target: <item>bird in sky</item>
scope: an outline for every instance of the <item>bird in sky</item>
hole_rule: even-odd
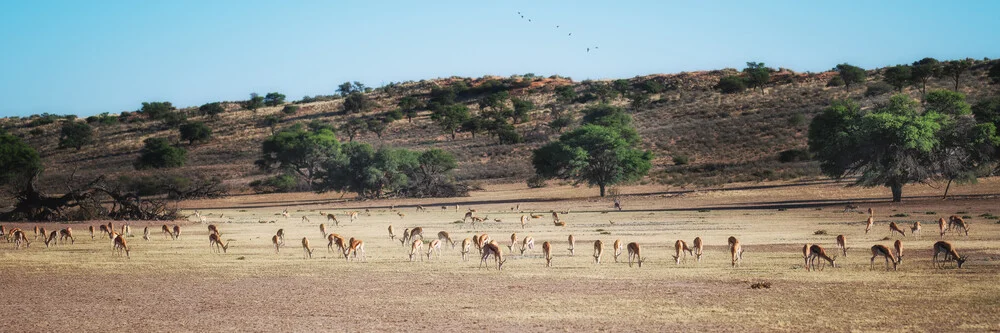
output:
[[[568,36],[571,36],[572,34],[573,33],[569,33]]]
[[[587,50],[588,53],[590,50],[589,46],[586,50]]]

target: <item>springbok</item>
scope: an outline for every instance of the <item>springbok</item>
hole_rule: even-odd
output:
[[[673,256],[677,265],[679,265],[681,261],[683,256],[686,256],[685,252],[689,255],[693,255],[693,251],[687,245],[685,241],[679,239],[675,243],[675,255]]]
[[[440,231],[437,235],[439,240],[443,242],[448,242],[453,250],[455,247],[455,241],[453,241],[448,232],[444,231]]]
[[[551,267],[552,253],[552,248],[550,242],[546,241],[542,244],[543,255],[546,260],[546,267]]]
[[[696,237],[693,241],[694,253],[696,257],[697,263],[698,261],[699,263],[703,253],[703,242],[701,238],[700,237]]]
[[[909,228],[911,229],[911,233],[914,237],[918,237],[919,239],[919,234],[921,229],[921,225],[919,221],[917,221],[913,223],[913,225]]]
[[[901,263],[903,255],[902,250],[903,250],[901,241],[897,239],[894,243],[894,253],[896,257],[898,262]]]
[[[71,240],[71,244],[75,244],[75,239],[72,234],[72,229],[68,227],[67,228],[61,229],[59,232],[60,236],[59,238],[60,242],[64,242],[67,239]]]
[[[414,256],[419,256],[418,254],[422,249],[423,245],[423,241],[421,240],[413,240],[411,244],[411,248],[409,254],[409,260],[410,262],[414,261]]]
[[[130,258],[130,251],[126,241],[123,235],[117,235],[114,239],[113,244],[113,248],[120,257],[123,251],[125,255]]]
[[[905,237],[905,232],[900,228],[898,226],[895,222],[890,222],[889,228],[890,230],[890,235],[893,235],[898,232],[900,234],[904,237]]]
[[[885,257],[886,263],[886,270],[889,270],[889,263],[892,262],[892,269],[897,270],[898,261],[890,249],[883,245],[878,244],[871,247],[872,256],[870,262],[871,260],[871,269],[874,269],[874,262],[877,256],[881,256]]]
[[[633,258],[635,258],[638,263],[640,269],[644,260],[641,256],[641,249],[638,243],[632,242],[627,245],[628,255],[629,267],[632,267]]]
[[[944,264],[945,263],[952,260],[955,260],[958,268],[961,268],[964,263],[967,259],[967,257],[963,257],[959,255],[952,245],[948,242],[944,241],[938,241],[933,245],[934,253],[932,261],[934,265],[943,268]],[[942,262],[940,266],[938,266],[938,255],[944,252],[944,257]]]
[[[616,239],[614,243],[613,244],[614,259],[616,263],[619,262],[619,257],[622,253],[623,247],[623,245],[620,239]]]
[[[569,235],[568,237],[568,241],[569,247],[568,249],[570,253],[570,257],[571,256],[575,255],[575,238],[573,235]]]
[[[428,246],[427,253],[426,254],[429,261],[431,258],[431,256],[434,251],[437,251],[438,256],[440,259],[441,255],[441,244],[442,244],[441,240],[437,239],[435,239],[430,242]]]
[[[468,254],[471,250],[472,242],[470,238],[466,238],[462,241],[461,250],[462,260],[467,262],[467,256]]]
[[[741,263],[742,257],[743,249],[739,240],[732,235],[729,239],[729,244],[732,262],[732,267],[737,267],[737,265]]]
[[[527,236],[522,239],[522,242],[520,250],[520,254],[523,256],[526,250],[533,249],[534,245],[534,240],[531,236]]]
[[[304,252],[305,252],[304,257],[308,256],[308,260],[312,258],[313,249],[310,248],[310,243],[307,237],[303,237],[301,242]]]
[[[484,246],[480,264],[481,268],[483,263],[486,263],[487,259],[492,255],[494,258],[497,265],[498,271],[502,269],[502,265],[507,261],[503,257],[502,251],[499,246],[495,243],[489,243]]]
[[[938,221],[940,236],[941,237],[943,237],[945,234],[948,228],[947,229],[946,221],[944,218],[940,218]]]
[[[847,257],[847,252],[846,239],[844,235],[839,235],[836,237],[836,241],[838,248],[840,248],[844,256]]]
[[[513,247],[516,246],[518,238],[516,233],[512,233],[510,238],[511,240],[511,244],[509,245],[508,246],[509,251],[513,252]]]
[[[811,253],[812,259],[810,260],[810,264],[815,271],[815,260],[818,258],[825,260],[831,264],[831,266],[836,268],[835,262],[836,258],[834,257],[832,258],[826,254],[825,249],[818,245],[814,245],[816,244],[810,246],[809,252]]]
[[[228,248],[229,243],[233,240],[229,240],[225,243],[222,242],[220,237],[218,233],[213,233],[209,235],[210,243],[216,253],[220,250],[218,249],[221,248],[223,253],[226,253]]]
[[[388,226],[388,230],[389,236],[391,240],[395,240],[396,235],[394,233],[394,229],[392,225],[391,224]]]
[[[602,241],[597,239],[594,243],[594,254],[593,254],[595,261],[596,264],[600,264],[601,259],[603,252],[603,248],[604,246]]]

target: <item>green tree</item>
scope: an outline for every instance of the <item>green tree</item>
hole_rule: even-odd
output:
[[[548,125],[550,128],[554,129],[557,133],[561,133],[563,129],[568,128],[573,122],[573,118],[567,115],[561,115],[552,120]]]
[[[350,94],[356,91],[353,86],[351,82],[344,82],[338,86],[337,91],[341,96],[345,97]]]
[[[602,197],[606,195],[606,186],[640,179],[651,169],[652,153],[636,149],[634,144],[621,137],[620,132],[612,128],[590,124],[561,135],[560,139],[533,151],[532,162],[537,174],[542,177],[570,179],[598,186]]]
[[[220,102],[214,102],[212,103],[208,103],[203,105],[199,107],[200,114],[204,116],[208,116],[213,118],[217,118],[219,114],[223,113],[225,110]]]
[[[321,181],[317,187],[319,191],[348,191],[357,193],[361,198],[377,198],[400,191],[408,187],[412,176],[419,166],[419,154],[403,149],[396,149],[384,147],[375,150],[370,145],[362,143],[347,143],[342,148],[342,153],[336,158],[327,160],[323,166],[323,171],[319,176]]]
[[[59,139],[59,148],[67,148],[71,147],[80,150],[85,145],[93,144],[93,130],[87,123],[71,121],[67,121],[63,123]]]
[[[250,96],[251,98],[243,103],[243,107],[248,110],[252,111],[255,118],[258,109],[264,106],[264,97],[259,96],[257,93],[251,93]]]
[[[555,88],[556,99],[558,103],[567,104],[572,103],[577,98],[577,94],[574,85],[563,85]]]
[[[826,85],[826,87],[836,87],[842,86],[846,85],[842,78],[838,75],[831,78]]]
[[[954,91],[942,90],[935,90],[927,94],[925,98],[926,110],[929,110],[948,115],[959,116],[972,114],[971,106],[965,101],[965,95]]]
[[[611,85],[613,90],[614,89],[616,93],[622,96],[626,96],[630,93],[631,89],[631,85],[628,80],[624,79],[619,79],[612,81]]]
[[[843,81],[846,89],[849,90],[852,84],[860,84],[866,82],[866,73],[864,69],[845,63],[837,65],[835,69],[839,74]]]
[[[488,126],[487,123],[491,121],[480,116],[473,116],[463,122],[461,126],[461,131],[470,133],[473,139],[475,139],[476,134],[482,132],[486,130]]]
[[[260,121],[259,126],[269,128],[272,135],[274,134],[277,127],[281,122],[281,118],[277,115],[272,114],[265,117]]]
[[[921,114],[917,111],[918,104],[905,95],[895,95],[887,103],[866,114],[862,114],[858,105],[852,102],[838,102],[816,117],[810,125],[809,140],[810,150],[820,162],[821,170],[830,177],[837,178],[853,175],[858,177],[855,184],[866,187],[885,186],[891,189],[894,203],[901,201],[903,185],[923,181],[933,176],[933,152],[939,145],[938,135],[945,117],[932,111]]]
[[[345,112],[349,114],[354,113],[361,113],[369,111],[373,106],[373,102],[370,101],[367,96],[362,93],[358,92],[351,92],[345,99],[343,103],[343,108]]]
[[[950,116],[952,120],[945,122],[940,134],[940,144],[934,152],[935,162],[938,169],[938,178],[949,180],[942,197],[947,198],[948,192],[952,183],[974,183],[981,174],[988,174],[989,166],[997,160],[995,155],[1000,144],[1000,138],[997,134],[997,127],[992,123],[976,123],[975,118],[968,116]]]
[[[588,91],[599,99],[603,103],[608,103],[617,96],[617,92],[608,84],[602,83],[592,83],[589,87]]]
[[[534,110],[535,105],[531,100],[516,98],[512,98],[513,109],[514,107],[512,119],[515,123],[526,122],[530,121],[530,112]]]
[[[140,151],[140,155],[136,162],[133,163],[134,168],[138,170],[181,167],[185,164],[187,151],[181,148],[172,146],[166,138],[147,138],[144,142],[144,147]]]
[[[149,119],[154,120],[162,119],[170,113],[177,109],[169,102],[143,102],[141,107],[138,113],[145,116]]]
[[[967,72],[974,63],[972,59],[965,59],[963,60],[954,60],[945,62],[945,63],[942,69],[942,74],[949,77],[953,79],[955,84],[954,89],[957,92],[959,89],[960,80],[962,75]]]
[[[747,62],[747,67],[742,71],[746,76],[746,83],[752,88],[759,88],[763,95],[764,88],[768,83],[771,69],[767,68],[764,63],[751,62]]]
[[[745,80],[739,77],[735,76],[725,76],[720,79],[715,88],[719,90],[724,94],[742,93],[746,89],[746,84]]]
[[[443,107],[439,110],[437,110],[431,115],[431,119],[438,123],[446,133],[450,133],[453,141],[456,138],[456,133],[461,127],[464,122],[470,118],[468,107],[458,104],[455,104]]]
[[[610,128],[618,132],[620,137],[632,145],[638,145],[641,139],[634,127],[632,117],[626,113],[624,109],[606,104],[599,104],[587,108],[583,110],[584,116],[581,121],[583,125],[591,124]]]
[[[340,128],[340,131],[347,134],[350,142],[362,132],[368,130],[368,123],[364,119],[359,117],[355,117],[342,124]]]
[[[995,62],[991,67],[987,74],[987,76],[989,79],[991,84],[1000,84],[1000,62]]]
[[[0,186],[9,187],[16,193],[27,187],[33,178],[43,170],[43,166],[39,155],[36,150],[16,136],[4,132],[0,129]]]
[[[401,98],[397,105],[403,112],[408,120],[408,122],[412,122],[412,118],[417,115],[417,110],[423,107],[421,103],[416,97],[412,96],[406,96]]]
[[[903,88],[910,84],[912,78],[911,67],[907,65],[895,65],[897,66],[888,67],[885,71],[884,76],[887,83],[895,87],[897,91],[902,92]]]
[[[912,76],[914,84],[919,84],[922,95],[926,95],[926,85],[932,78],[941,76],[941,65],[939,61],[933,58],[928,57],[913,63],[912,68]]]
[[[179,126],[181,140],[187,140],[192,146],[197,141],[205,142],[211,138],[212,134],[211,128],[210,128],[202,122],[192,122]]]
[[[336,157],[340,150],[340,144],[333,132],[327,129],[323,129],[316,131],[309,131],[300,124],[281,130],[265,140],[262,145],[262,158],[254,163],[264,171],[271,172],[278,170],[294,173],[305,179],[311,188],[314,184],[314,180],[321,169],[322,164]]]
[[[300,107],[295,105],[287,105],[283,107],[282,112],[283,114],[288,115],[293,115],[297,113],[299,111]]]
[[[371,118],[367,120],[367,129],[371,132],[377,135],[378,138],[381,139],[383,134],[388,127],[388,125],[384,119]]]
[[[633,93],[630,97],[630,106],[632,109],[637,111],[642,110],[649,106],[651,102],[650,94],[646,92],[639,92]]]
[[[497,136],[499,144],[515,144],[523,142],[523,139],[516,129],[513,125],[505,122],[499,122],[496,126],[494,131]]]
[[[972,107],[972,111],[977,122],[982,123],[992,123],[1000,130],[1000,96],[994,96],[994,97],[983,99],[979,101]]]
[[[285,103],[286,96],[277,92],[272,92],[267,94],[264,98],[264,104],[267,106],[272,107],[280,105]]]

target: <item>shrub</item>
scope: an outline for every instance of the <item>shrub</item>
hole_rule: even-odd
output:
[[[735,76],[727,76],[722,78],[714,88],[719,90],[725,94],[730,94],[743,92],[746,88],[746,82],[742,78]]]
[[[222,106],[220,102],[215,102],[211,103],[207,103],[199,107],[199,112],[204,116],[217,117],[217,115],[225,111],[224,107]]]
[[[690,160],[689,156],[685,155],[674,155],[672,158],[673,163],[676,165],[685,165],[689,164]]]
[[[177,109],[169,102],[143,102],[141,107],[138,113],[152,120],[162,119],[172,112]]]
[[[145,146],[140,152],[140,156],[133,165],[138,170],[154,168],[170,168],[183,166],[186,160],[186,150],[171,146],[166,138],[149,138],[144,141]]]
[[[785,163],[806,161],[810,160],[810,153],[805,149],[791,149],[780,152],[778,158],[780,162]]]
[[[253,181],[249,185],[256,193],[284,193],[293,192],[302,188],[304,184],[300,184],[297,178],[291,175],[286,174]]]
[[[526,182],[528,187],[531,188],[542,188],[547,186],[546,180],[547,179],[543,177],[538,175],[535,175],[529,178],[528,178]]]
[[[282,109],[282,113],[286,114],[287,115],[292,115],[296,114],[299,111],[300,107],[295,105],[287,105]]]
[[[85,145],[93,143],[93,132],[91,127],[86,123],[71,121],[67,121],[62,125],[59,141],[59,148],[67,148],[71,147],[80,150]]]
[[[842,77],[839,76],[835,76],[829,80],[826,85],[828,87],[838,87],[846,85]]]
[[[871,97],[883,95],[892,92],[895,88],[891,85],[887,83],[883,82],[875,82],[868,85],[864,95],[867,97]]]
[[[117,116],[113,116],[106,112],[99,115],[91,116],[86,118],[86,123],[98,123],[102,125],[108,125],[117,124],[119,121]]]
[[[194,144],[195,141],[206,141],[211,138],[212,132],[210,128],[201,122],[195,122],[191,123],[187,123],[179,127],[181,140],[189,141],[189,144]]]

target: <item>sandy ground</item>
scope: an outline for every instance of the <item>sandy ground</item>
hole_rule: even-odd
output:
[[[159,233],[161,223],[134,222],[130,258],[114,257],[108,238],[90,239],[86,224],[37,224],[49,229],[72,226],[77,242],[46,246],[39,238],[27,249],[14,250],[13,244],[0,243],[0,285],[4,287],[0,331],[92,331],[105,330],[154,331],[314,331],[462,330],[603,331],[670,331],[696,329],[711,331],[1000,331],[1000,223],[981,214],[1000,215],[1000,179],[987,179],[977,184],[952,188],[958,199],[940,200],[940,189],[923,186],[907,187],[903,204],[886,203],[887,190],[851,188],[828,182],[744,184],[717,190],[690,191],[651,187],[622,187],[624,211],[611,211],[611,200],[591,197],[597,190],[564,186],[527,191],[522,185],[497,185],[466,198],[376,201],[340,201],[335,195],[297,194],[234,197],[181,203],[188,214],[197,209],[231,241],[227,253],[217,254],[209,248],[207,227],[194,217],[177,222],[184,231],[176,241]],[[400,235],[404,228],[424,227],[428,242],[439,231],[448,231],[456,241],[485,232],[501,243],[507,261],[502,270],[479,268],[476,249],[470,261],[462,261],[458,250],[446,245],[441,253],[408,262],[408,248],[391,239],[386,229],[391,223]],[[963,269],[935,269],[931,262],[931,245],[939,239],[936,219],[954,214],[969,216],[970,236],[949,233],[943,237],[969,258]],[[318,225],[327,221],[320,213],[336,213],[341,225],[328,225],[328,231],[365,240],[366,261],[346,261],[341,253],[328,251]],[[837,252],[833,238],[840,233],[848,237],[848,256],[837,256],[838,267],[811,273],[802,268],[801,245],[807,242],[823,245],[830,254]],[[871,270],[869,248],[874,244],[890,245],[897,238],[904,242],[904,259],[898,271],[887,272],[881,258]],[[615,262],[611,245],[616,240],[641,243],[645,260],[642,268]],[[705,254],[700,263],[689,257],[675,265],[673,245],[678,238],[690,242],[698,235],[706,241]],[[737,236],[747,249],[741,267],[731,267],[725,238]],[[888,222],[909,225],[916,221],[923,223],[921,236],[889,237]],[[866,213],[843,211],[847,201],[876,209],[876,223],[871,235],[864,232]],[[523,254],[508,249],[511,232],[534,237],[537,246]],[[469,207],[491,222],[474,225],[458,222]],[[287,245],[276,254],[269,238],[280,228],[286,232]],[[540,248],[548,240],[554,247],[553,267],[547,269]],[[606,245],[601,264],[594,264],[593,241],[599,239]],[[314,258],[305,260],[300,238],[310,238]],[[521,229],[518,217],[533,213],[544,215]],[[560,211],[567,227],[553,226],[549,210]],[[352,223],[344,211],[372,209]],[[576,236],[575,255],[570,255],[567,235]],[[753,282],[770,282],[769,289],[749,289]],[[141,239],[144,226],[151,226],[151,240]],[[29,230],[36,224],[5,224]],[[415,210],[417,204],[428,207],[424,213]]]

